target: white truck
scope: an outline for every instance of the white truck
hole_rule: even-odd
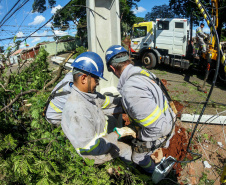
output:
[[[156,19],[156,22],[153,21],[149,22],[144,22],[138,23],[133,25],[133,32],[130,47],[131,54],[133,57],[140,58],[142,62],[146,67],[146,68],[150,69],[155,67],[157,63],[163,63],[168,64],[172,66],[177,67],[184,69],[188,69],[189,65],[189,61],[186,56],[188,47],[189,25],[187,19],[175,18],[163,18],[159,19]]]

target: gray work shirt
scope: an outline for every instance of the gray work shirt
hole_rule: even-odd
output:
[[[205,35],[202,28],[200,27],[199,26],[196,30],[196,37],[200,39],[202,39],[206,36]]]
[[[170,133],[172,126],[172,120],[171,113],[173,117],[175,116],[168,104],[168,101],[166,97],[163,93],[161,89],[156,83],[146,76],[140,75],[136,75],[132,76],[133,74],[142,72],[143,74],[148,72],[139,67],[135,67],[130,64],[123,71],[120,77],[118,85],[118,90],[122,97],[122,104],[128,114],[134,122],[142,128],[138,134],[138,139],[145,141],[154,141],[160,138],[165,136]]]
[[[63,131],[74,147],[77,151],[83,155],[99,155],[108,153],[112,146],[112,144],[116,145],[118,136],[114,132],[107,135],[107,129],[108,123],[103,112],[101,108],[103,103],[100,99],[97,98],[97,94],[85,93],[80,91],[77,87],[73,85],[71,90],[71,94],[69,95],[64,107],[62,115],[62,120],[61,124]],[[106,137],[112,134],[111,141],[107,141]]]
[[[56,90],[58,87],[67,82],[67,84],[58,90],[56,93],[64,92],[66,93],[65,95],[57,96],[55,97],[51,100],[46,112],[46,117],[49,122],[53,124],[59,125],[61,123],[62,117],[62,113],[65,103],[66,102],[68,97],[71,92],[73,80],[73,76],[71,70],[63,79],[63,80],[59,82],[53,90],[52,92]],[[122,112],[121,103],[121,97],[116,97],[106,96],[96,92],[97,96],[96,97],[101,104],[101,107],[106,115],[111,115],[114,113],[118,113]]]

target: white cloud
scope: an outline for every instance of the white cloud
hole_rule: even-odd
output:
[[[57,5],[57,6],[52,8],[51,13],[54,14],[56,13],[57,9],[61,9],[63,7],[61,5]]]
[[[30,42],[34,43],[40,41],[42,39],[39,37],[35,38]]]
[[[18,37],[24,37],[24,36],[23,32],[19,31],[16,35]]]
[[[50,23],[49,21],[45,26],[45,27],[49,27],[49,29],[52,25],[51,21]]]
[[[56,35],[57,36],[61,36],[68,35],[68,32],[66,32],[59,30],[54,30],[54,32]]]
[[[25,42],[22,42],[20,45],[20,49],[25,48]]]
[[[45,17],[41,15],[39,15],[35,17],[33,22],[32,22],[27,25],[36,25],[40,24],[45,21]]]
[[[141,13],[147,11],[146,9],[142,7],[138,7],[138,9],[134,8],[132,11],[135,13],[133,14]]]
[[[75,32],[72,32],[72,34],[77,34],[77,31],[73,31]]]

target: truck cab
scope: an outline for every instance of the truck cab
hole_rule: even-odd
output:
[[[133,31],[131,43],[131,48],[130,46],[132,56],[136,57],[141,58],[142,62],[146,67],[151,68],[155,67],[157,63],[164,63],[169,64],[171,59],[185,58],[186,56],[187,44],[189,27],[187,19],[170,18],[163,18],[159,19],[156,19],[156,21],[138,23],[133,25]]]

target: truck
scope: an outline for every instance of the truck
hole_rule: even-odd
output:
[[[172,66],[181,68],[188,69],[189,65],[189,61],[190,55],[188,56],[189,31],[189,24],[187,19],[174,18],[162,18],[155,21],[137,23],[133,25],[133,32],[131,41],[130,45],[130,49],[132,57],[141,59],[143,65],[149,69],[153,68],[158,64],[165,63],[163,64],[168,64]]]

